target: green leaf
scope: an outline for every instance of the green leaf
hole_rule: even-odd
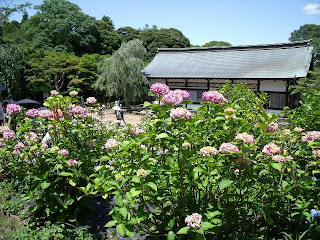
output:
[[[147,107],[152,105],[150,102],[146,101],[144,103],[144,107]]]
[[[196,167],[192,170],[195,172],[204,172],[204,170],[203,169],[199,167]]]
[[[130,192],[132,196],[133,197],[137,196],[143,191],[139,190],[134,189],[136,188],[131,188],[130,191]]]
[[[125,218],[127,217],[128,213],[127,209],[125,208],[120,208],[120,210],[119,211],[121,215]]]
[[[167,240],[174,240],[175,239],[175,235],[173,231],[170,231],[167,236]]]
[[[43,190],[47,188],[51,185],[51,183],[43,182],[40,184],[40,186]]]
[[[119,224],[118,226],[117,224],[116,231],[123,236],[125,236],[125,229],[126,229],[124,224]]]
[[[155,191],[157,191],[157,185],[156,184],[152,182],[148,182],[147,185]]]
[[[184,234],[188,234],[187,233],[190,228],[191,227],[184,227],[180,229],[176,234],[182,234],[180,235]]]
[[[76,182],[75,182],[71,179],[70,178],[69,183],[70,185],[74,187],[75,185],[76,187]]]
[[[62,176],[66,176],[65,177],[74,175],[72,173],[63,171],[64,172],[62,172],[58,175]]]
[[[259,176],[266,174],[270,173],[269,172],[268,170],[264,169],[259,172]]]
[[[202,221],[201,226],[204,230],[207,230],[214,227],[216,226],[208,222],[203,222]]]
[[[117,205],[121,207],[123,207],[123,199],[121,195],[119,194],[118,194],[115,199]]]
[[[162,133],[158,135],[157,135],[155,139],[158,139],[169,138],[169,135],[166,133]]]
[[[105,226],[107,228],[115,226],[117,222],[116,220],[111,220],[113,221],[109,221]]]
[[[281,171],[283,164],[281,163],[271,163],[271,166],[276,169],[280,171]]]
[[[227,187],[235,181],[230,180],[226,179],[228,180],[223,180],[219,183],[219,187],[221,191],[222,190]]]
[[[137,183],[141,182],[140,181],[140,178],[139,177],[135,175],[136,176],[133,176],[131,181]]]

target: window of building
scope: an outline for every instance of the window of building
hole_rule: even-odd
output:
[[[281,109],[285,107],[286,99],[286,94],[284,93],[270,93],[270,99],[269,108],[277,109]]]

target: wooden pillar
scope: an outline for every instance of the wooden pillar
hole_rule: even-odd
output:
[[[260,79],[258,79],[258,81],[257,92],[260,92]]]
[[[207,79],[207,90],[210,90],[210,81],[211,80]]]

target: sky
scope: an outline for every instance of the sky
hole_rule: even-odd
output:
[[[128,26],[135,28],[143,28],[147,23],[150,27],[155,25],[159,28],[176,28],[182,32],[190,41],[194,45],[201,45],[211,40],[222,41],[226,41],[234,45],[247,45],[260,44],[283,43],[289,41],[290,33],[297,29],[304,24],[316,24],[320,25],[320,0],[223,0],[219,1],[213,0],[103,0],[70,0],[81,8],[83,12],[100,19],[105,15],[110,17],[113,21],[116,28]],[[0,6],[6,3],[18,4],[26,2],[26,0],[0,0]],[[42,3],[42,0],[29,0],[30,3],[37,5]],[[12,19],[20,20],[22,16],[16,15]],[[30,10],[30,15],[35,14],[35,10]]]

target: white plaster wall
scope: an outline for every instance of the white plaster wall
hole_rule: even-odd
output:
[[[275,80],[261,80],[260,83],[260,91],[268,91],[281,92],[285,92],[286,90],[286,81],[279,80],[273,81]]]

